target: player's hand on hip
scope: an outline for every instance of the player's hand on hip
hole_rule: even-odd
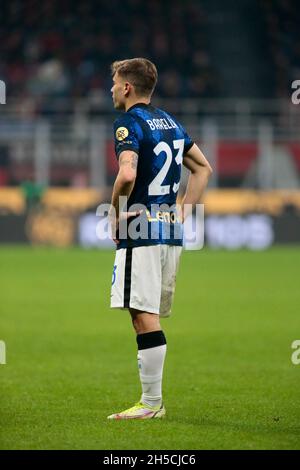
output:
[[[113,241],[117,244],[119,243],[118,237],[117,236],[119,224],[119,220],[116,216],[116,214],[114,210],[113,210],[109,212],[108,217],[109,222],[111,230],[111,237]]]
[[[117,244],[121,243],[118,237],[119,233],[119,226],[120,222],[127,220],[130,218],[139,216],[143,211],[144,210],[137,210],[139,211],[135,211],[121,212],[119,217],[116,217],[114,211],[110,212],[108,216],[111,227],[111,232],[113,241]]]

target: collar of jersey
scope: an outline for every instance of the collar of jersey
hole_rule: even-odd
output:
[[[137,103],[135,104],[129,108],[128,108],[126,112],[128,112],[132,110],[133,108],[138,107],[146,107],[146,108],[151,106],[151,103],[148,104],[144,103]]]

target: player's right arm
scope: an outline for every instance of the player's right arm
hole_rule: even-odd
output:
[[[181,208],[182,206],[183,221],[191,213],[192,209],[197,203],[201,203],[202,198],[210,177],[212,173],[212,169],[209,163],[197,145],[194,143],[190,149],[185,154],[183,160],[184,165],[190,172],[186,192],[182,201]]]
[[[116,155],[119,162],[119,171],[114,184],[113,189],[109,218],[111,223],[113,239],[118,244],[117,231],[120,218],[124,217],[127,218],[138,213],[128,212],[120,214],[122,207],[120,207],[120,197],[126,197],[128,200],[135,184],[137,173],[139,146],[139,142],[141,135],[141,130],[138,129],[136,123],[132,117],[126,113],[114,122],[115,149]]]
[[[122,195],[129,199],[129,198],[134,186],[137,173],[138,158],[138,154],[133,151],[129,150],[125,150],[120,153],[119,160],[119,171],[114,184],[112,196],[111,205],[115,210],[117,219],[119,219],[120,214],[119,199]]]

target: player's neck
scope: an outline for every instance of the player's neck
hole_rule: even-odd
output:
[[[127,110],[131,108],[133,106],[137,104],[143,103],[144,104],[150,104],[150,98],[136,98],[132,99],[129,99],[127,103],[126,101],[125,111],[127,112]]]

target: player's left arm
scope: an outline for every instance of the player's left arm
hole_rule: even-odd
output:
[[[118,226],[120,215],[120,209],[119,198],[122,196],[129,198],[134,186],[137,173],[138,158],[138,154],[131,150],[125,150],[120,153],[119,158],[119,171],[114,184],[111,202],[111,209],[109,215],[110,220],[112,225],[113,239],[117,242],[116,237],[116,233]]]
[[[190,172],[186,192],[181,203],[182,209],[183,221],[191,212],[193,207],[201,201],[209,179],[212,173],[212,169],[209,163],[197,145],[194,143],[190,149],[184,154],[183,164]]]

